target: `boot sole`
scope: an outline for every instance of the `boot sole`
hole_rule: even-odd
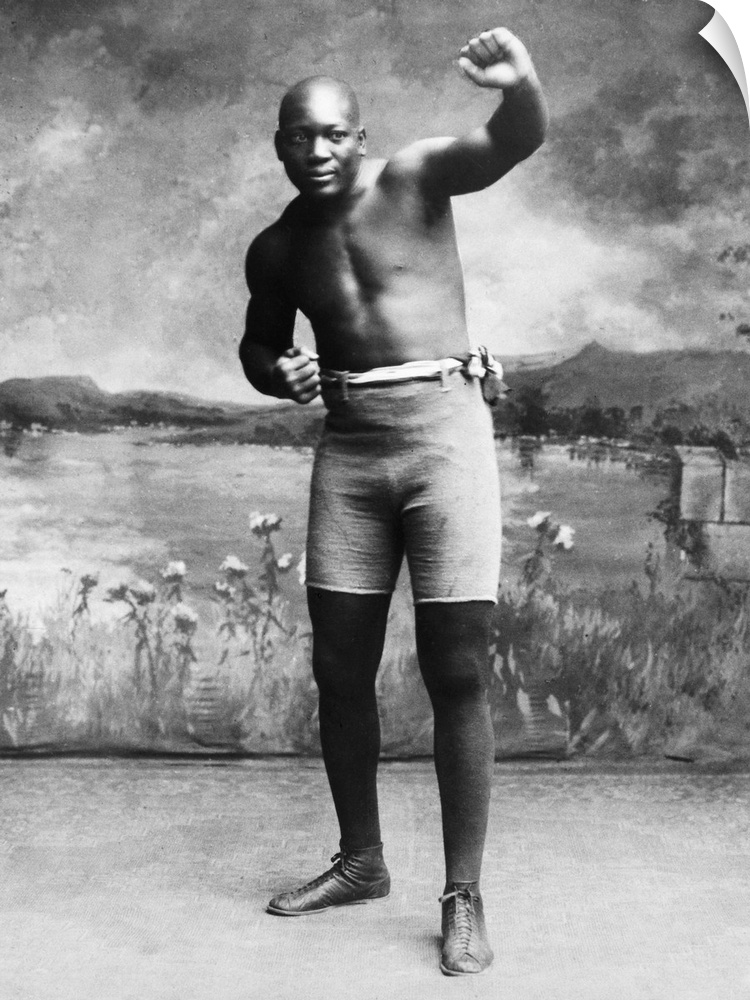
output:
[[[449,969],[440,962],[440,970],[444,975],[453,977],[466,976],[475,976],[484,974],[488,970],[489,965],[475,972],[471,972]]]
[[[360,905],[371,903],[383,902],[389,898],[390,892],[381,896],[347,901],[313,909],[299,910],[287,910],[270,906],[266,906],[266,912],[275,915],[294,917],[312,915],[347,906]]]

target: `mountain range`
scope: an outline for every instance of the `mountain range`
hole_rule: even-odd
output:
[[[239,404],[210,402],[184,395],[165,392],[135,391],[112,393],[103,390],[88,376],[49,376],[36,378],[13,378],[0,383],[0,419],[15,426],[28,427],[34,423],[53,429],[80,430],[100,430],[117,426],[163,424],[179,426],[211,426],[233,423],[251,412],[251,408]]]
[[[640,353],[609,350],[593,340],[576,355],[550,365],[513,367],[512,360],[508,367],[506,380],[516,395],[525,389],[535,389],[541,392],[547,410],[571,410],[595,403],[603,408],[620,407],[626,412],[638,407],[643,408],[643,419],[650,420],[659,412],[685,407],[697,412],[720,407],[750,417],[750,351],[666,350]]]
[[[651,421],[657,414],[682,409],[699,418],[708,412],[734,413],[750,422],[750,351],[671,350],[643,353],[610,350],[593,341],[576,354],[559,361],[555,355],[502,358],[512,401],[519,400],[525,393],[535,392],[547,410],[573,410],[593,404],[603,409],[618,407],[628,413],[640,408],[644,421]],[[38,378],[12,378],[0,383],[0,421],[21,428],[36,423],[51,429],[93,431],[126,425],[165,425],[191,429],[206,439],[232,434],[246,440],[305,442],[317,431],[322,415],[320,406],[299,407],[294,405],[256,406],[209,401],[167,392],[105,392],[89,377],[54,376]]]

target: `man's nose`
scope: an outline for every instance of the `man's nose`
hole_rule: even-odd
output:
[[[310,158],[316,160],[327,160],[330,155],[328,144],[324,136],[318,136],[313,138],[309,151]]]

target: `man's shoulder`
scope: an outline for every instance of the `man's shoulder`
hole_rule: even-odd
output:
[[[385,162],[379,177],[379,183],[385,186],[403,184],[412,185],[421,183],[427,175],[430,162],[434,156],[438,155],[456,140],[452,137],[436,137],[414,141],[394,154]]]
[[[245,266],[246,273],[249,282],[253,277],[268,276],[280,270],[284,265],[287,257],[292,220],[287,215],[291,204],[275,222],[260,232],[252,241],[247,252]]]
[[[253,255],[263,252],[272,252],[282,250],[288,242],[290,230],[293,222],[290,212],[290,204],[274,222],[255,236],[250,245],[248,253]]]

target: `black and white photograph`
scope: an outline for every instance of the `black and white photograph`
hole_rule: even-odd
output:
[[[0,912],[2,1000],[430,1000],[454,994],[521,1000],[745,1000],[750,997],[750,150],[746,70],[726,23],[702,0],[431,0],[161,0],[5,0],[0,7]]]

